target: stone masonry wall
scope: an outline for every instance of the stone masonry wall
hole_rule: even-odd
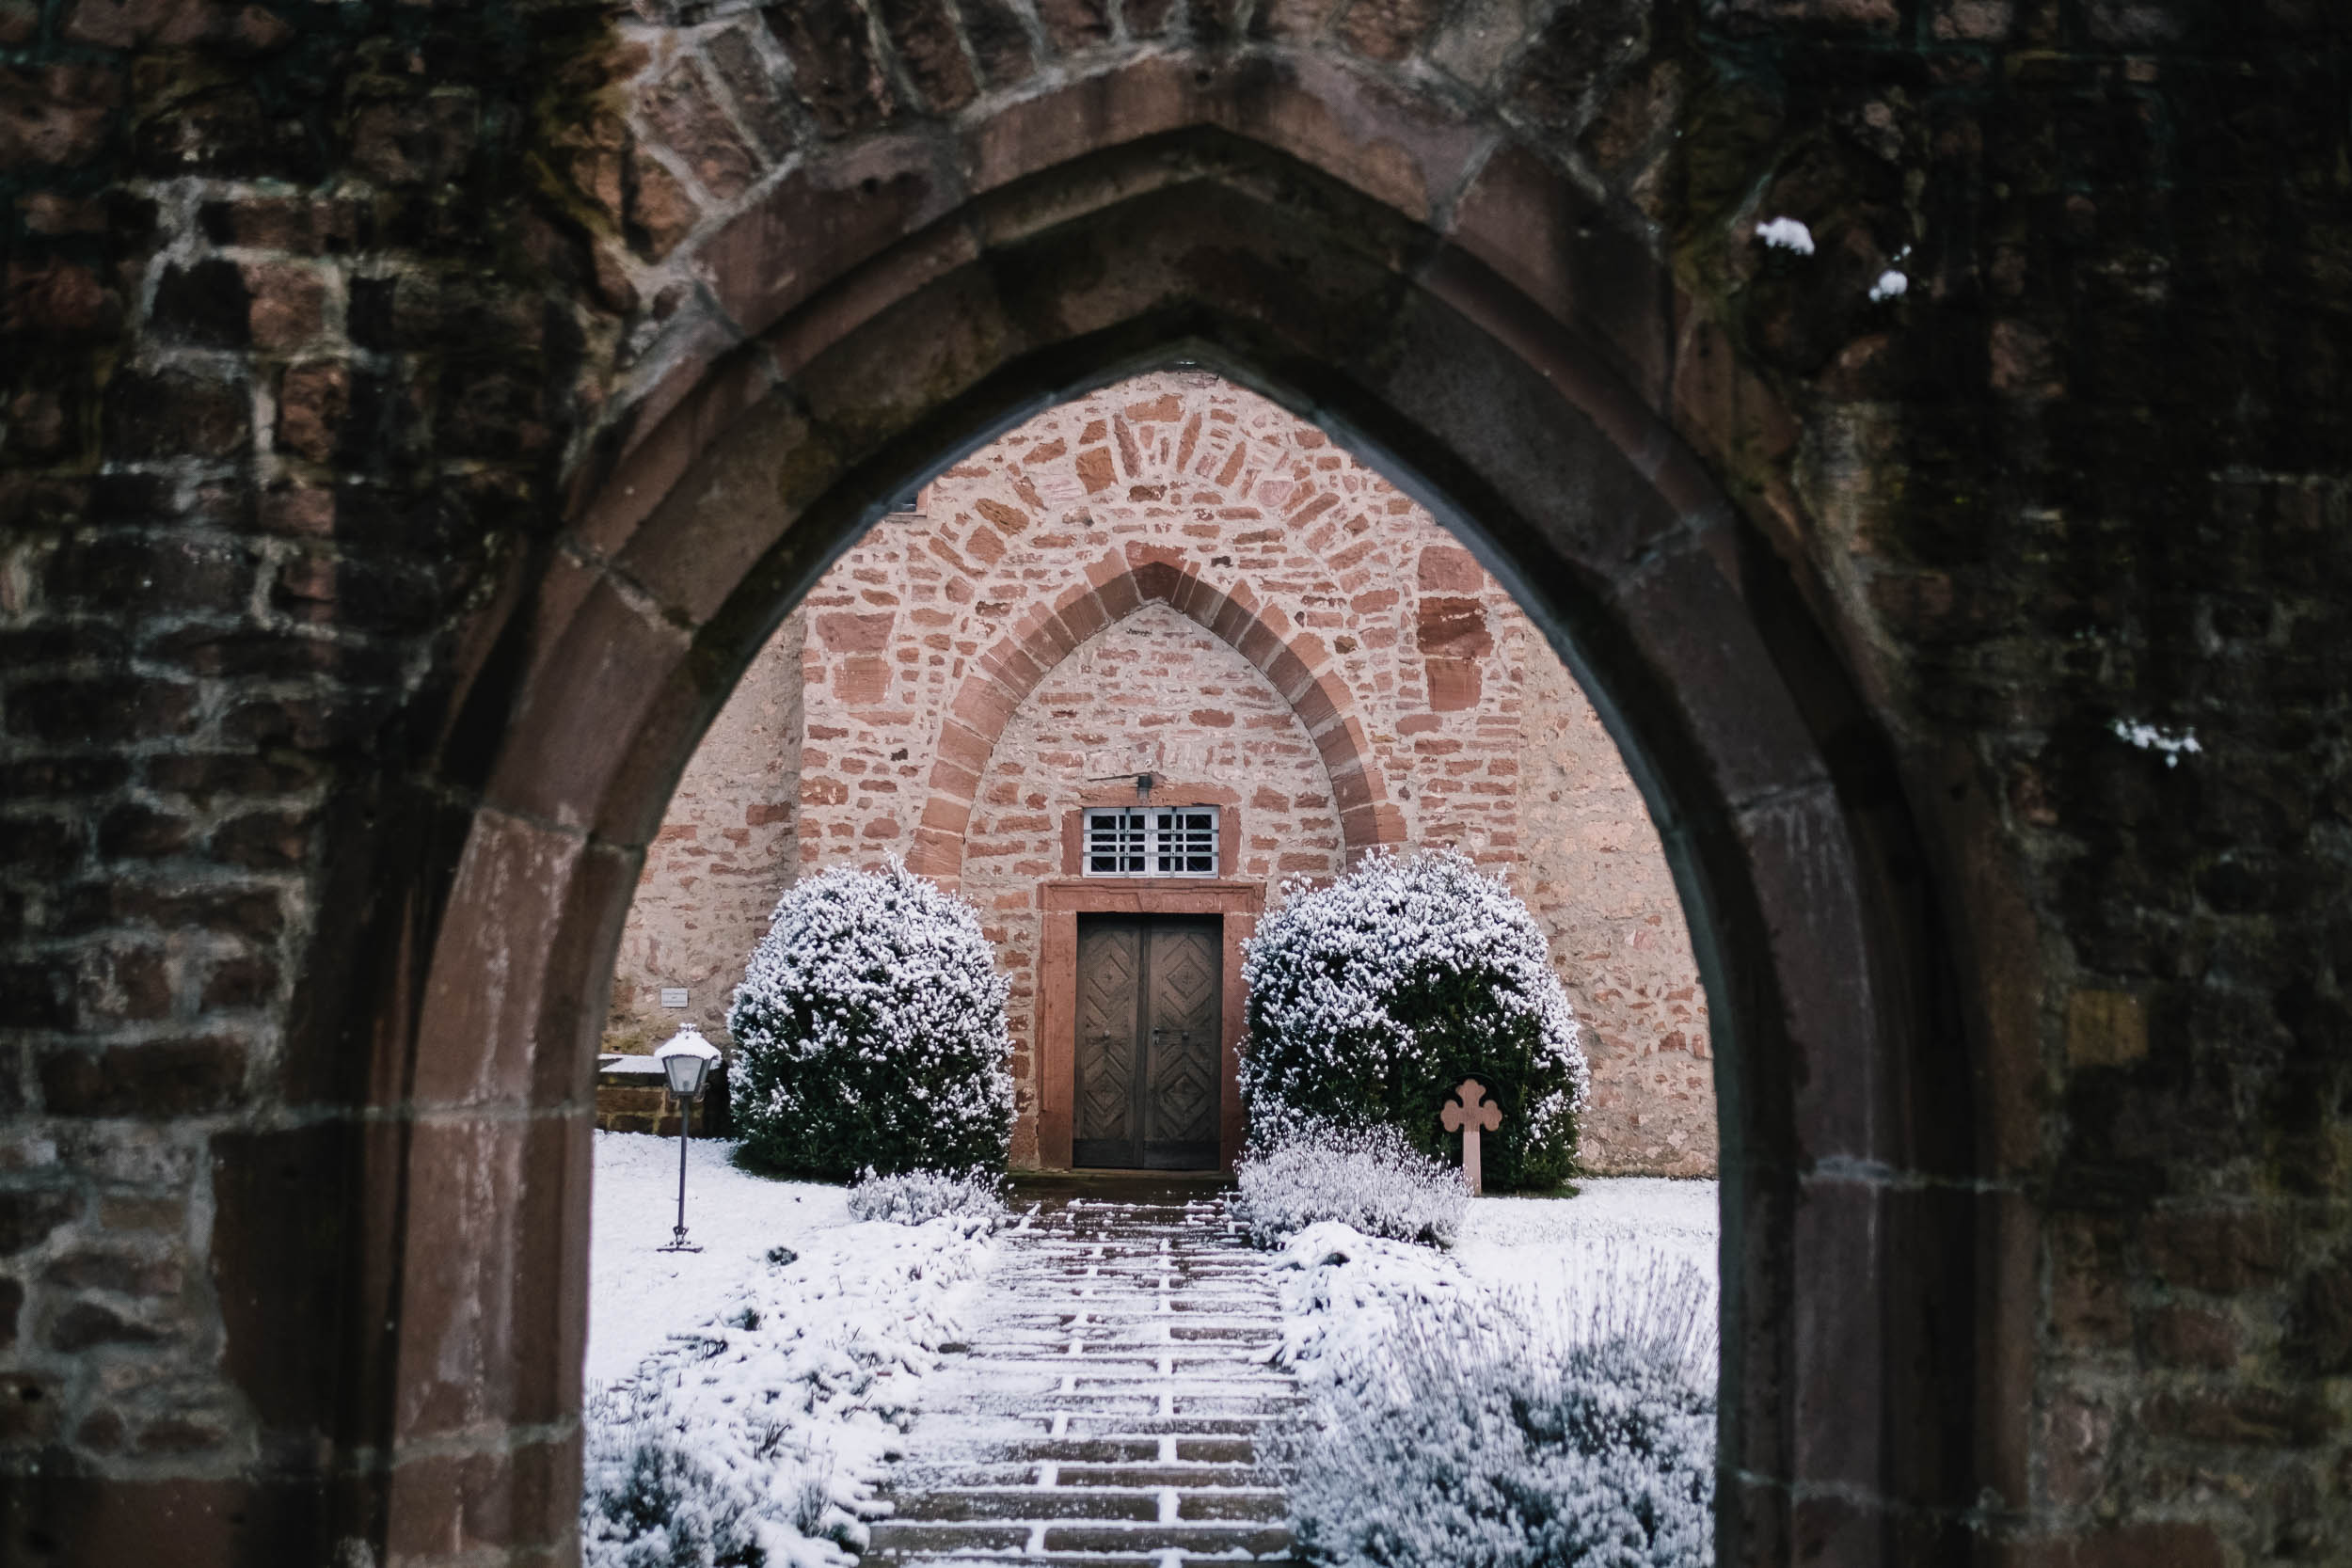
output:
[[[1684,1176],[1711,1173],[1717,1165],[1714,1086],[1706,996],[1698,981],[1683,911],[1642,800],[1598,718],[1569,673],[1523,621],[1509,634],[1524,678],[1518,809],[1529,852],[1516,884],[1541,922],[1580,1021],[1593,1069],[1593,1095],[1581,1158],[1592,1169]]]
[[[255,4],[165,0],[0,0],[0,1552],[77,1560],[371,1560],[545,1561],[568,1550],[570,1403],[408,1405],[397,1339],[437,1277],[495,1317],[491,1220],[411,1257],[389,1219],[416,1191],[382,1146],[410,1137],[419,979],[485,777],[510,734],[541,594],[599,547],[568,526],[604,452],[658,424],[715,356],[758,338],[873,249],[946,214],[1050,130],[1077,159],[1200,87],[1199,117],[1330,168],[1503,275],[1529,312],[1575,324],[1723,483],[1764,575],[1786,570],[1858,703],[1851,790],[1915,820],[1972,1074],[1993,1066],[1917,1240],[1983,1259],[1988,1287],[1951,1317],[1999,1358],[1940,1406],[1973,1484],[1938,1513],[1977,1560],[2028,1567],[2340,1562],[2352,1548],[2352,292],[2344,233],[2352,13],[2331,0],[1002,0]],[[436,1476],[443,1535],[388,1546],[387,1469],[410,1442],[477,1477],[538,1464],[537,1515]],[[1844,1420],[1749,1390],[1805,1440]],[[1757,241],[1773,217],[1807,225],[1809,251]],[[838,230],[838,191],[873,193]],[[1846,1494],[1807,1496],[1809,1529]]]
[[[1019,1110],[1013,1159],[1035,1158],[1037,970],[1041,934],[1036,883],[1067,875],[1064,837],[1067,816],[1090,804],[1125,804],[1136,797],[1126,781],[1091,782],[1142,761],[1159,775],[1151,796],[1159,804],[1218,804],[1224,832],[1238,835],[1232,863],[1234,877],[1268,883],[1268,900],[1286,876],[1327,879],[1342,867],[1343,843],[1329,779],[1302,723],[1263,675],[1221,640],[1165,605],[1153,604],[1097,634],[1058,664],[1007,726],[983,774],[966,847],[961,892],[977,905],[1011,983],[1009,1002]]]
[[[605,1050],[648,1051],[690,1019],[712,1037],[723,1037],[727,1007],[747,955],[765,930],[777,895],[796,876],[801,760],[803,735],[802,651],[805,618],[796,613],[778,631],[741,676],[721,723],[714,726],[682,774],[646,863],[619,951]],[[684,1009],[664,1006],[660,993],[667,988],[685,988],[689,1000]]]
[[[977,655],[1008,627],[1139,549],[1220,589],[1247,590],[1337,655],[1346,712],[1393,813],[1384,842],[1400,847],[1452,845],[1504,874],[1538,911],[1588,1033],[1597,1083],[1586,1148],[1594,1168],[1693,1175],[1713,1169],[1715,1136],[1705,1010],[1671,878],[1638,791],[1572,678],[1501,587],[1425,511],[1307,423],[1244,389],[1202,373],[1164,372],[1116,385],[1040,416],[952,467],[843,557],[804,602],[804,722],[796,823],[801,868],[925,854],[918,841],[942,740]],[[1221,798],[1243,815],[1245,877],[1330,876],[1346,859],[1328,775],[1300,719],[1236,648],[1165,603],[1149,603],[1062,658],[995,737],[952,880],[982,906],[1014,980],[1013,1019],[1025,1107],[1031,1101],[1036,880],[1061,874],[1061,820],[1088,779],[1152,770],[1171,781],[1161,800]],[[740,918],[785,885],[761,839],[739,846],[709,824],[770,807],[782,775],[759,774],[757,801],[739,808],[723,793],[775,740],[773,689],[746,683],[710,729],[646,866],[623,947],[612,1044],[658,1029],[657,987],[703,976],[716,1009],[755,940]],[[729,914],[702,903],[705,883],[726,887]],[[782,667],[771,646],[755,672]]]

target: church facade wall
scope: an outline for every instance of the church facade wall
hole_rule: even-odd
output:
[[[648,860],[622,947],[609,1047],[657,1037],[681,1012],[659,1005],[664,988],[689,990],[688,1014],[714,1030],[759,928],[751,911],[800,872],[899,855],[975,901],[1009,976],[1020,1104],[1015,1162],[1040,1159],[1039,1109],[1057,1083],[1040,1035],[1054,1012],[1048,889],[1079,878],[1073,837],[1083,807],[1134,802],[1136,775],[1151,773],[1157,804],[1216,804],[1231,848],[1225,873],[1269,904],[1285,878],[1329,879],[1368,849],[1454,846],[1504,877],[1537,914],[1582,1023],[1596,1076],[1583,1148],[1593,1169],[1685,1175],[1712,1172],[1716,1141],[1706,1009],[1675,889],[1640,794],[1575,681],[1497,581],[1421,506],[1295,416],[1207,373],[1168,372],[1112,386],[1040,416],[949,469],[835,562],[711,727]],[[795,651],[800,672],[798,757],[778,737],[791,701],[779,693]],[[796,867],[780,856],[782,784],[794,759]]]

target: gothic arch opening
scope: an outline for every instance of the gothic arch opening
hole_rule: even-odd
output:
[[[1724,1125],[1725,1339],[1720,1541],[1727,1561],[1882,1557],[1898,1542],[1950,1542],[1980,1456],[1972,1444],[1977,1272],[1973,1224],[1920,1176],[1964,1159],[1967,1060],[1929,1006],[1922,865],[1875,739],[1795,578],[1604,356],[1416,223],[1283,156],[1216,135],[1138,143],[976,197],[945,230],[844,265],[787,325],[798,347],[721,362],[626,456],[584,481],[575,529],[517,618],[460,726],[492,724],[491,760],[429,960],[414,1070],[416,1126],[400,1165],[402,1283],[389,1528],[436,1534],[448,1521],[448,1470],[471,1452],[502,1455],[482,1484],[512,1499],[576,1461],[581,1269],[561,1242],[584,1197],[586,1068],[630,885],[679,770],[739,672],[844,546],[927,478],[1040,409],[1153,364],[1203,363],[1311,418],[1443,517],[1575,670],[1633,767],[1676,871],[1713,1011]],[[505,1107],[517,1096],[548,1111],[517,1120]]]
[[[1600,1175],[1715,1175],[1716,1132],[1706,1007],[1670,870],[1639,793],[1582,691],[1509,595],[1429,513],[1297,417],[1213,373],[1160,372],[1115,383],[1041,414],[956,463],[840,558],[752,663],[691,760],[648,855],[622,941],[606,1049],[644,1050],[688,1018],[723,1043],[729,993],[775,899],[800,875],[894,857],[975,901],[1011,983],[1016,1166],[1069,1166],[1074,931],[1079,911],[1137,904],[1087,881],[1075,813],[1136,801],[1135,778],[1153,777],[1152,800],[1216,812],[1228,854],[1216,878],[1155,894],[1168,907],[1226,898],[1234,948],[1290,878],[1327,879],[1379,847],[1458,848],[1502,876],[1536,915],[1582,1023],[1595,1096],[1582,1123],[1582,1167]],[[609,1125],[644,1128],[643,1091],[612,1093]],[[1242,1128],[1230,1059],[1220,1092],[1228,1103],[1225,1164],[1237,1155]],[[1239,1049],[1239,990],[1226,1050]]]

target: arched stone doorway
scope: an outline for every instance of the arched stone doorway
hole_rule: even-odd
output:
[[[1925,1560],[1958,1543],[1986,1418],[1959,1400],[1979,1356],[1973,1209],[1929,1180],[1967,1148],[1965,1063],[1938,1022],[1917,858],[1871,736],[1786,570],[1605,357],[1425,226],[1283,154],[1217,131],[1152,138],[1025,176],[836,272],[758,346],[718,360],[657,431],[583,486],[578,526],[510,631],[511,707],[434,945],[417,1039],[414,1132],[399,1175],[400,1328],[389,1535],[405,1560],[457,1555],[486,1513],[561,1540],[576,1451],[589,1052],[637,857],[692,745],[744,662],[831,557],[914,483],[1041,404],[1145,365],[1180,358],[1212,367],[1313,417],[1450,519],[1576,669],[1634,764],[1681,881],[1720,1032],[1726,1249],[1723,1546],[1730,1562]],[[453,1475],[480,1500],[453,1511]]]

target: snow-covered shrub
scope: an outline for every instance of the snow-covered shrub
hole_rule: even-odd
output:
[[[1397,1128],[1383,1126],[1346,1128],[1297,1117],[1279,1132],[1255,1141],[1239,1164],[1233,1210],[1254,1245],[1274,1248],[1312,1224],[1334,1220],[1366,1235],[1450,1247],[1459,1232],[1470,1196],[1459,1171],[1415,1150]]]
[[[980,1171],[958,1174],[923,1170],[880,1175],[868,1169],[848,1194],[848,1212],[857,1221],[884,1220],[914,1227],[946,1214],[996,1221],[1005,1215],[998,1177]]]
[[[881,1171],[999,1169],[1009,1154],[1013,1099],[1005,1006],[1008,987],[971,907],[894,863],[882,873],[837,868],[793,885],[782,897],[729,1009],[738,1064],[731,1104],[746,1164],[843,1180],[868,1166]]]
[[[591,1394],[584,1415],[585,1454],[581,1510],[582,1560],[587,1568],[761,1568],[768,1561],[754,1522],[755,1500],[733,1477],[705,1462],[678,1432],[663,1421],[658,1394],[626,1386]]]
[[[1300,1116],[1345,1126],[1390,1124],[1424,1153],[1454,1164],[1459,1146],[1440,1126],[1441,1106],[1466,1078],[1484,1084],[1502,1118],[1482,1144],[1485,1181],[1498,1190],[1553,1186],[1570,1175],[1589,1075],[1569,1002],[1549,963],[1546,941],[1525,906],[1497,879],[1483,874],[1460,853],[1444,849],[1405,859],[1376,855],[1325,889],[1285,884],[1283,903],[1264,918],[1244,950],[1248,1027],[1240,1071],[1253,1133]]]
[[[1319,1385],[1312,1415],[1271,1445],[1288,1481],[1298,1550],[1311,1560],[1342,1568],[1697,1568],[1711,1564],[1715,1404],[1711,1291],[1688,1264],[1661,1264],[1646,1271],[1602,1268],[1591,1310],[1563,1323],[1540,1317],[1524,1304],[1466,1296],[1454,1309],[1395,1314],[1375,1354],[1358,1354],[1343,1374]]]

